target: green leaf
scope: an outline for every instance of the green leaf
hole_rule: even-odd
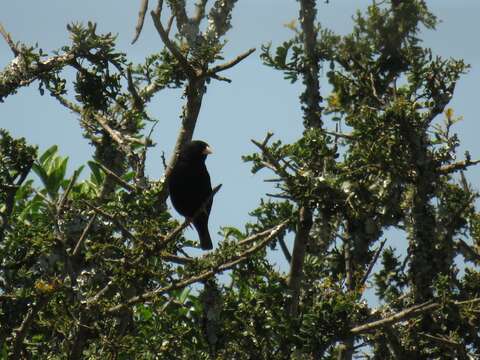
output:
[[[49,148],[40,156],[39,161],[39,162],[43,164],[44,163],[49,159],[57,152],[58,148],[58,146],[56,145],[54,145]]]
[[[90,168],[92,172],[91,180],[94,184],[99,185],[103,183],[105,176],[104,172],[101,169],[97,162],[93,161],[88,161],[88,165]]]

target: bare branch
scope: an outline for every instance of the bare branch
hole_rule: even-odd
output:
[[[226,63],[219,65],[216,66],[209,70],[207,74],[210,76],[212,76],[217,73],[231,68],[236,65],[242,61],[254,52],[257,50],[254,48],[252,48],[247,51],[237,56],[237,57],[230,61]]]
[[[480,160],[474,160],[474,161],[467,159],[468,160],[461,161],[441,167],[438,171],[441,174],[448,174],[461,170],[465,170],[469,167],[480,163]]]
[[[327,134],[335,137],[342,138],[349,140],[355,140],[355,137],[350,134],[348,134],[336,132],[324,130],[322,131]]]
[[[140,9],[138,15],[137,22],[135,30],[135,34],[131,44],[134,44],[138,39],[142,30],[144,23],[146,12],[148,8],[148,0],[141,0]]]
[[[305,96],[304,121],[304,126],[308,128],[314,127],[319,129],[322,125],[321,117],[322,109],[320,104],[322,100],[320,92],[319,75],[319,63],[317,51],[317,30],[315,26],[316,8],[316,2],[313,0],[301,0],[299,17],[302,30],[302,38],[304,46],[305,60],[305,69],[303,73],[304,83],[306,87],[303,96]]]
[[[130,192],[132,192],[136,190],[134,186],[131,185],[124,180],[112,171],[102,164],[100,163],[96,163],[105,173],[108,177],[109,176],[119,185],[125,189]]]
[[[183,265],[195,261],[195,259],[190,257],[183,257],[167,253],[162,253],[161,255],[160,253],[160,258],[164,260]]]
[[[459,238],[459,240],[455,242],[456,247],[458,250],[463,256],[467,261],[470,261],[476,264],[480,264],[480,254],[476,251],[463,240]]]
[[[144,109],[144,101],[140,96],[133,81],[131,70],[131,69],[130,65],[127,69],[128,91],[129,89],[130,94],[132,95],[134,108],[141,113]]]
[[[163,42],[167,48],[177,60],[180,64],[186,73],[190,78],[196,77],[196,72],[194,68],[190,64],[186,58],[183,55],[179,49],[174,43],[170,41],[168,35],[161,22],[161,8],[157,8],[155,11],[151,11],[151,16],[153,20],[155,26]]]
[[[290,263],[291,263],[292,257],[288,249],[284,239],[282,238],[280,238],[279,241],[280,246],[283,253],[287,262]]]
[[[386,239],[381,242],[379,247],[375,253],[373,258],[368,267],[367,270],[361,280],[359,284],[362,286],[365,284],[370,274],[380,255],[387,240],[388,239]]]
[[[249,245],[250,244],[256,241],[264,236],[269,234],[272,230],[273,229],[268,229],[266,230],[265,230],[256,234],[254,234],[238,242],[240,243],[237,243],[241,246]],[[279,224],[281,225],[288,224],[288,221],[290,220],[286,220],[283,222]]]
[[[107,284],[92,297],[86,300],[85,303],[87,305],[97,302],[100,298],[110,290],[114,283],[113,280],[109,280]]]
[[[1,23],[0,24],[0,33],[3,37],[7,43],[16,58],[19,54],[20,54],[20,52],[17,46],[13,41],[10,35],[5,29]]]
[[[362,325],[352,328],[351,331],[352,334],[359,334],[373,331],[379,328],[389,325],[404,321],[422,314],[427,312],[431,312],[438,309],[443,305],[440,303],[435,303],[431,301],[428,301],[421,304],[412,306],[399,312],[385,318]],[[470,305],[480,303],[480,298],[474,298],[474,299],[462,301],[453,301],[452,304],[457,306]]]
[[[82,107],[76,104],[62,96],[51,91],[50,94],[58,100],[61,105],[62,105],[73,112],[78,114],[82,114]]]
[[[73,188],[74,185],[77,179],[80,174],[80,171],[75,171],[67,187],[67,188],[62,196],[62,197],[58,203],[57,210],[58,213],[61,213],[65,204],[69,194]]]
[[[78,255],[83,244],[96,218],[96,214],[94,214],[90,219],[89,221],[83,230],[83,231],[72,253],[73,258],[74,257]]]
[[[210,77],[219,81],[223,81],[229,83],[233,82],[232,81],[232,80],[226,77],[220,76],[216,74],[211,75]]]
[[[125,141],[118,131],[112,129],[108,124],[108,120],[104,117],[98,113],[94,113],[94,116],[97,121],[101,126],[110,136],[119,146],[122,150],[124,150],[127,154],[130,153],[130,149],[125,145]]]
[[[312,213],[308,207],[303,206],[299,210],[299,216],[290,266],[290,271],[288,279],[288,286],[292,294],[289,306],[289,314],[294,317],[297,315],[300,296],[301,284],[303,277],[303,266],[306,249],[309,239],[310,230],[313,224]]]

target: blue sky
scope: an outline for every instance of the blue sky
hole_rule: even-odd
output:
[[[301,132],[301,115],[298,97],[301,89],[299,84],[291,85],[282,78],[282,74],[262,65],[259,57],[261,44],[271,41],[274,45],[290,38],[293,34],[282,25],[297,17],[299,2],[291,0],[240,0],[233,11],[233,29],[227,34],[228,44],[224,52],[227,60],[252,47],[258,50],[246,60],[224,74],[234,81],[230,84],[213,81],[205,96],[195,136],[210,143],[215,152],[207,161],[213,184],[223,183],[223,187],[216,197],[212,211],[210,227],[214,243],[220,239],[216,234],[220,226],[242,226],[249,219],[248,212],[255,208],[260,197],[270,189],[270,185],[262,182],[263,174],[253,176],[240,157],[255,150],[249,139],[262,139],[268,130],[274,132],[276,137],[286,142],[294,141]],[[110,32],[118,34],[118,46],[132,62],[140,62],[147,55],[157,51],[163,46],[148,15],[142,35],[136,44],[130,45],[133,36],[139,1],[97,0],[68,1],[62,0],[27,1],[3,1],[0,7],[0,21],[11,34],[15,41],[38,45],[47,52],[69,43],[66,25],[71,22],[98,22],[98,32]],[[462,58],[473,67],[459,83],[452,105],[457,115],[461,115],[465,118],[456,128],[462,142],[460,156],[465,149],[470,151],[474,159],[479,158],[477,108],[479,101],[478,81],[480,73],[479,26],[480,2],[471,0],[428,0],[431,9],[441,20],[437,30],[423,32],[425,44],[444,57]],[[48,96],[40,96],[34,85],[8,98],[0,106],[0,127],[6,128],[15,136],[22,136],[42,150],[58,143],[61,154],[70,157],[70,171],[89,160],[93,150],[81,135],[76,117],[63,108]],[[147,172],[151,178],[160,178],[162,171],[160,156],[163,150],[169,156],[175,141],[182,101],[178,90],[168,90],[156,96],[149,109],[151,115],[160,120],[153,137],[157,145],[150,153]],[[351,17],[357,9],[365,8],[372,1],[364,0],[331,0],[330,5],[318,0],[318,21],[340,34],[348,33],[352,23]],[[12,56],[6,44],[0,41],[0,67],[7,65]],[[472,169],[468,178],[476,186],[480,178],[480,169]]]

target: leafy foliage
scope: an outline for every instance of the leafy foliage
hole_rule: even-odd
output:
[[[17,88],[37,78],[41,95],[46,91],[78,116],[83,133],[95,149],[91,162],[69,174],[68,160],[54,144],[41,155],[23,139],[14,140],[4,129],[0,134],[0,358],[226,359],[351,359],[366,346],[368,359],[466,358],[479,355],[478,321],[480,217],[474,205],[478,196],[463,174],[474,164],[469,153],[457,161],[460,139],[452,130],[460,120],[448,106],[459,78],[469,69],[462,60],[436,58],[422,44],[418,34],[421,27],[434,28],[437,20],[422,0],[374,2],[365,13],[357,13],[351,34],[341,36],[314,23],[315,1],[299,0],[301,29],[290,23],[295,36],[276,47],[263,45],[261,57],[266,65],[282,72],[289,82],[303,81],[305,88],[299,99],[304,115],[305,132],[290,145],[267,134],[263,141],[254,141],[260,152],[243,157],[252,164],[252,172],[272,171],[274,188],[251,213],[253,221],[241,229],[225,226],[217,251],[195,258],[186,253],[196,243],[180,235],[181,229],[166,210],[164,180],[152,181],[145,173],[145,161],[152,142],[145,130],[152,121],[147,105],[159,90],[184,88],[185,99],[178,145],[182,145],[193,131],[206,87],[212,79],[226,80],[217,74],[235,63],[211,67],[222,55],[225,33],[231,26],[231,12],[236,1],[216,0],[206,13],[206,2],[198,1],[194,16],[188,17],[184,1],[168,0],[167,4],[178,26],[174,35],[164,39],[165,49],[146,58],[143,64],[133,64],[115,48],[115,35],[97,33],[95,23],[69,25],[72,42],[49,58],[38,48],[19,47],[20,65],[8,67],[0,76],[0,100],[15,93]],[[270,262],[267,249],[281,249],[290,265],[287,273]],[[407,254],[399,253],[391,243],[391,229],[407,244]],[[328,82],[332,91],[320,96],[318,80]],[[64,70],[70,66],[76,74],[74,83],[68,83]],[[375,292],[379,303],[365,301]],[[161,7],[151,15],[160,22]],[[326,76],[316,70],[323,66]],[[162,27],[155,23],[162,38]],[[225,278],[214,278],[225,271]]]

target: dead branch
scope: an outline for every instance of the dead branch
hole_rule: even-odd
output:
[[[0,33],[3,37],[7,43],[15,57],[17,57],[20,53],[20,51],[17,46],[13,41],[10,34],[6,31],[2,24],[0,22]]]
[[[135,29],[135,34],[131,44],[134,44],[138,39],[142,30],[144,23],[146,12],[148,8],[148,0],[141,0],[140,9],[138,14],[137,23]]]

